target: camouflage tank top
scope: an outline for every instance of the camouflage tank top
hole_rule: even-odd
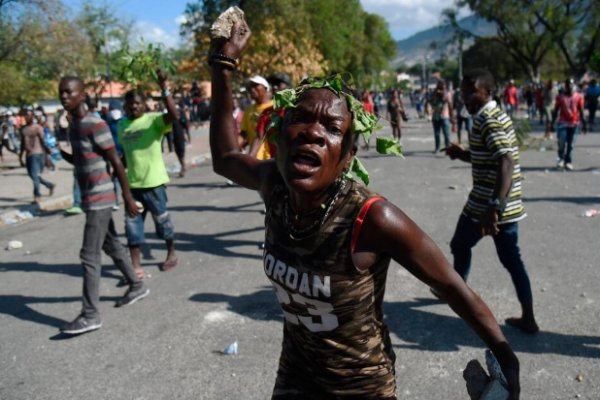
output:
[[[286,220],[287,188],[276,187],[270,200],[266,218],[266,234],[264,258],[264,271],[274,287],[285,317],[282,350],[273,399],[395,399],[394,355],[386,326],[383,322],[382,308],[389,257],[379,259],[373,267],[362,272],[354,266],[351,255],[352,232],[357,216],[366,200],[376,195],[354,181],[350,181],[343,191],[332,211],[315,234],[302,240],[294,239],[290,234]]]

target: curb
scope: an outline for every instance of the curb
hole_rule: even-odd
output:
[[[72,203],[72,195],[63,195],[40,201],[38,204],[33,204],[15,209],[10,209],[1,213],[0,214],[0,228],[7,226],[14,225],[34,219],[42,214],[64,209],[71,207]]]
[[[0,228],[14,225],[34,219],[42,214],[66,209],[72,206],[72,194],[43,199],[37,205],[33,204],[13,209],[9,209],[0,213]],[[209,163],[211,159],[211,153],[204,153],[192,157],[186,161],[186,169],[189,170],[193,168],[199,167]],[[175,161],[165,160],[165,165],[170,175],[179,173],[179,167],[178,162],[175,158]]]

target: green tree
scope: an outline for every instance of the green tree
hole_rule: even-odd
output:
[[[458,10],[454,8],[447,8],[442,11],[443,22],[442,23],[442,29],[451,33],[451,36],[447,43],[451,44],[456,46],[457,50],[458,80],[462,82],[463,74],[463,53],[465,49],[465,42],[473,36],[472,33],[462,28],[458,21]]]
[[[0,89],[0,103],[20,105],[33,102],[43,98],[54,97],[56,92],[56,78],[65,74],[78,74],[86,70],[91,62],[90,49],[86,39],[65,15],[69,15],[61,2],[53,0],[38,1],[34,0],[0,0]]]
[[[497,35],[494,39],[503,44],[504,54],[510,55],[521,68],[528,78],[538,81],[540,76],[540,67],[546,55],[554,45],[552,34],[547,28],[536,16],[537,2],[532,0],[525,1],[521,0],[505,0],[501,2],[494,0],[458,0],[456,4],[460,7],[467,5],[474,13],[496,25]],[[498,53],[494,58],[498,59]]]
[[[132,34],[133,20],[115,18],[116,13],[107,3],[97,4],[89,0],[85,0],[75,22],[81,31],[85,34],[88,43],[91,48],[91,56],[92,60],[87,71],[82,74],[88,84],[88,88],[92,90],[96,96],[101,92],[107,83],[111,81],[115,72],[121,68],[120,51],[129,46]]]
[[[503,43],[492,38],[480,38],[475,41],[474,45],[465,51],[463,55],[464,65],[464,70],[470,70],[478,68],[484,68],[489,70],[495,78],[497,82],[507,81],[510,79],[520,79],[528,77],[519,65],[517,65],[512,57],[500,57],[497,55],[507,54],[507,51]]]
[[[253,38],[246,52],[242,65],[242,72],[246,73],[255,72],[266,73],[278,71],[287,72],[298,78],[305,74],[319,74],[327,72],[350,72],[357,78],[375,74],[386,67],[388,62],[394,56],[395,44],[382,18],[364,12],[358,0],[314,0],[309,2],[298,0],[247,0],[243,1],[219,0],[199,0],[186,6],[185,14],[186,20],[181,29],[182,35],[192,38],[194,43],[194,62],[183,63],[189,68],[197,67],[206,79],[209,75],[209,70],[203,66],[209,51],[209,27],[219,14],[228,7],[234,5],[240,6],[245,12],[247,21],[253,33]]]
[[[590,61],[590,67],[595,73],[600,74],[600,52],[597,52],[593,54]]]
[[[386,86],[382,82],[380,71],[384,71],[389,65],[389,61],[393,58],[396,52],[396,44],[389,31],[386,21],[379,15],[364,13],[364,34],[362,50],[362,55],[363,59],[362,66],[362,71],[358,71],[359,76],[364,73],[373,74],[377,77],[375,88],[382,89]],[[373,46],[374,42],[377,45]]]
[[[569,68],[569,72],[578,78],[584,75],[594,53],[600,49],[600,2],[596,0],[537,0],[530,2],[534,5],[533,10],[538,20],[550,33],[553,41],[558,48]]]

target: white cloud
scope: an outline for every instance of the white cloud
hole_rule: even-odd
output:
[[[144,42],[162,44],[168,48],[173,48],[179,46],[180,42],[180,38],[178,32],[168,32],[159,26],[147,21],[140,21],[135,24],[135,32],[134,36],[137,42],[143,37]]]
[[[182,14],[175,18],[175,23],[179,26],[187,22],[187,17],[183,14]]]
[[[446,8],[454,6],[454,0],[361,0],[361,4],[367,12],[377,14],[383,16],[388,23],[391,32],[395,39],[402,39],[420,31],[439,25],[442,21],[441,13]]]

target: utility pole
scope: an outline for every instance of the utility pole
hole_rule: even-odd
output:
[[[427,74],[427,60],[428,58],[426,53],[424,56],[424,60],[422,66],[422,76],[421,87],[423,90],[427,90],[428,83]]]
[[[463,37],[461,36],[459,37],[458,46],[458,68],[459,86],[463,79],[463,63],[462,59],[463,53]]]

